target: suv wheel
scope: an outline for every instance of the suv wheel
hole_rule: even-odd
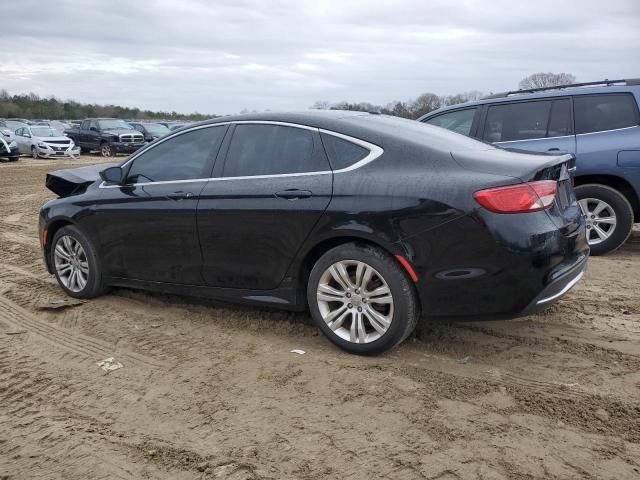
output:
[[[345,350],[355,354],[372,355],[386,351],[403,341],[415,328],[419,317],[419,308],[414,288],[406,273],[394,258],[377,248],[366,245],[346,244],[330,249],[315,264],[309,277],[307,292],[307,297],[312,317],[317,325],[332,342]]]
[[[65,292],[72,297],[85,299],[99,296],[105,290],[97,256],[91,243],[79,229],[73,226],[66,226],[57,231],[54,236],[50,254],[55,276],[58,282]]]
[[[587,219],[587,235],[592,255],[601,255],[619,248],[627,239],[632,231],[633,223],[633,210],[628,200],[619,191],[607,186],[596,184],[588,184],[575,187],[576,196],[580,206]]]
[[[113,147],[112,145],[106,142],[101,144],[101,155],[104,157],[110,157],[114,156]]]

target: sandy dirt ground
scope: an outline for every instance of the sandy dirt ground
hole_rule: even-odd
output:
[[[422,323],[418,334],[390,353],[373,359],[343,354],[322,337],[307,316],[213,304],[185,298],[121,290],[68,309],[42,311],[41,306],[66,297],[42,266],[37,236],[37,212],[43,201],[54,196],[43,187],[46,171],[103,161],[97,156],[73,161],[20,159],[19,163],[0,163],[0,479],[294,479],[640,479],[640,231],[636,231],[624,247],[612,255],[591,259],[588,275],[570,294],[542,314],[508,322]],[[112,356],[125,367],[107,374],[96,363]],[[307,351],[302,356],[290,352],[294,347]]]

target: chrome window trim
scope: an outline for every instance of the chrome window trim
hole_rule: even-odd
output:
[[[577,134],[577,136],[591,135],[596,134],[608,132],[619,131],[636,128],[640,127],[640,125],[632,125],[632,126],[617,128],[618,129],[603,130],[591,132],[588,132]]]
[[[550,140],[566,138],[571,138],[575,136],[576,135],[566,135],[562,136],[546,137],[527,139],[515,140],[506,141],[492,142],[495,144],[509,143],[522,142],[526,142],[544,140]]]
[[[282,178],[343,173],[358,169],[378,158],[385,152],[382,148],[369,142],[353,137],[329,130],[288,122],[261,120],[240,120],[197,126],[168,136],[136,153],[119,167],[123,168],[142,154],[170,139],[183,134],[200,129],[232,124],[261,124],[286,126],[324,133],[343,139],[369,150],[369,154],[362,159],[346,168],[335,170],[281,174],[223,177],[214,177],[193,179],[146,182],[123,185],[107,185],[104,181],[100,183],[99,188],[117,188],[141,186],[185,183],[219,181],[278,178]]]

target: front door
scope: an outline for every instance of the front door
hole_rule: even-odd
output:
[[[271,124],[240,123],[235,126],[225,162],[218,162],[215,169],[216,177],[206,185],[201,195],[197,215],[203,258],[203,277],[209,286],[266,290],[278,288],[297,252],[328,206],[332,192],[332,173],[321,142],[318,130],[306,127]]]
[[[202,190],[208,180],[215,157],[227,129],[226,125],[218,126],[212,125],[204,128],[197,128],[168,138],[134,157],[123,169],[126,174],[125,185],[103,185],[101,197],[96,209],[101,257],[110,276],[148,281],[199,285],[203,283],[200,272],[202,261],[196,221],[196,208]]]

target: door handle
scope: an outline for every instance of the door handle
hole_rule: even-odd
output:
[[[280,191],[275,193],[276,197],[288,200],[294,200],[306,198],[310,198],[312,196],[312,192],[307,190],[291,189]]]
[[[188,199],[193,197],[193,193],[189,192],[177,191],[178,192],[173,192],[168,194],[167,196],[169,199],[176,200]]]

